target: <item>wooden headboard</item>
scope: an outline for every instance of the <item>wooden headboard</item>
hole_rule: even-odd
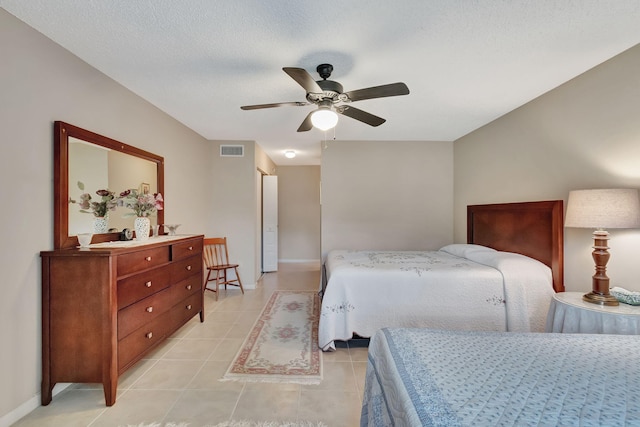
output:
[[[553,277],[553,287],[556,292],[564,292],[563,237],[563,200],[558,200],[550,201],[473,205],[467,206],[467,242],[493,248],[497,250],[518,253],[538,260],[551,268]]]

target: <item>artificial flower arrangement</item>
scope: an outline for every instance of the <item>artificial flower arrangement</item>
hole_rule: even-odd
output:
[[[79,201],[70,200],[71,203],[77,203],[80,207],[80,212],[93,214],[96,217],[103,217],[107,216],[108,212],[114,210],[118,204],[118,201],[115,196],[115,192],[105,189],[96,190],[96,194],[100,197],[99,201],[92,201],[92,196],[88,193],[81,193]],[[77,184],[79,189],[84,191],[84,184],[78,180]]]
[[[163,209],[163,203],[164,203],[162,195],[158,193],[151,194],[151,193],[142,194],[135,189],[131,189],[120,193],[120,197],[118,199],[118,205],[134,210],[133,213],[126,214],[123,216],[128,216],[147,217]]]

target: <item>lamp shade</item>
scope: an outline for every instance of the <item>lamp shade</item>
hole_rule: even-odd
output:
[[[640,202],[637,189],[592,189],[590,190],[578,190],[570,191],[568,201],[565,222],[565,227],[606,229],[615,228],[640,228]]]
[[[311,117],[311,121],[314,127],[324,131],[328,130],[336,126],[338,121],[338,115],[334,111],[329,108],[320,107],[319,109],[312,113]]]

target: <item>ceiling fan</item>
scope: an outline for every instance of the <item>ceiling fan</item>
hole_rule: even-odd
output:
[[[286,73],[305,89],[307,102],[287,102],[242,106],[241,110],[249,110],[287,106],[305,106],[315,104],[319,108],[309,113],[297,130],[299,132],[309,131],[314,126],[322,130],[328,130],[337,124],[338,117],[336,113],[349,117],[375,127],[385,123],[385,119],[346,104],[357,101],[369,99],[403,95],[410,94],[407,85],[401,82],[344,92],[342,85],[336,81],[328,80],[333,70],[332,64],[319,64],[316,69],[322,79],[317,81],[303,68],[286,67],[282,70]]]

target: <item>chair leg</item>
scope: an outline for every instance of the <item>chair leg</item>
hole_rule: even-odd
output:
[[[206,279],[204,283],[204,287],[203,292],[207,289],[216,293],[216,301],[218,301],[220,289],[220,285],[223,284],[226,291],[227,290],[228,278],[226,270],[215,270],[215,278],[210,278],[213,270],[209,270]],[[241,290],[242,294],[245,294],[244,290],[237,267],[234,267],[235,273],[237,279],[237,283]],[[211,281],[215,281],[215,290],[207,287],[207,283]]]
[[[211,273],[211,270],[208,270],[207,276],[204,281],[203,290],[203,294],[207,289],[207,284],[209,281]]]
[[[207,289],[216,293],[216,301],[218,300],[219,288],[218,272],[216,269],[216,275],[212,280],[211,278],[211,274],[213,270],[209,270],[206,278],[204,282],[203,293],[207,290]],[[207,287],[208,282],[212,281],[215,280],[216,284],[216,289],[214,290]]]
[[[216,275],[215,279],[216,285],[216,301],[218,301],[219,295],[219,288],[220,282],[219,278],[220,272],[219,270],[216,270]]]
[[[240,277],[237,268],[234,268],[238,282],[240,288],[242,292],[243,295],[244,293],[244,291],[242,283],[240,279]]]
[[[208,270],[207,276],[204,281],[203,292],[203,294],[207,290],[213,291],[212,289],[208,288],[207,284],[211,281],[211,276],[212,270]]]

